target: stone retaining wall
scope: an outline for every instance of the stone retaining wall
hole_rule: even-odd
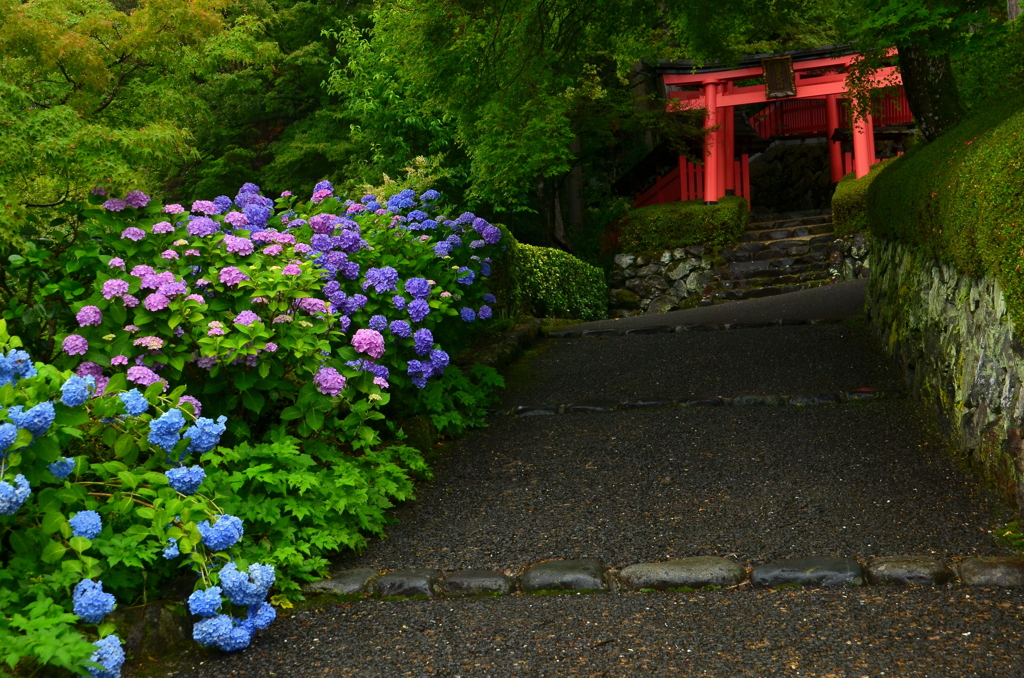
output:
[[[627,317],[644,313],[663,313],[678,307],[681,302],[685,305],[688,300],[701,297],[711,279],[712,262],[704,256],[706,248],[701,245],[662,251],[655,256],[646,256],[642,254],[619,254],[614,257],[615,264],[609,278],[610,286],[609,292],[610,318]]]
[[[872,265],[867,304],[873,327],[904,370],[909,388],[930,407],[957,453],[1006,498],[1024,510],[1024,445],[1020,428],[1024,407],[1024,347],[1012,326],[1001,289],[994,277],[970,278],[913,247],[877,239],[873,242]]]

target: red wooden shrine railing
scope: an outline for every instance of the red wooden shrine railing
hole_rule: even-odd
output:
[[[749,119],[751,125],[761,138],[769,138],[775,136],[828,133],[829,129],[827,114],[826,99],[802,99],[777,101],[768,105]],[[911,123],[913,118],[902,86],[897,92],[888,92],[875,103],[874,112],[872,116],[874,126],[881,127]],[[849,107],[839,105],[839,128],[849,129],[851,124]]]
[[[686,158],[680,158],[680,164],[667,174],[658,178],[654,185],[639,194],[635,199],[634,208],[669,202],[700,200],[704,200],[704,166],[689,162]],[[734,171],[736,194],[747,199],[750,205],[749,155],[744,154],[734,161]]]

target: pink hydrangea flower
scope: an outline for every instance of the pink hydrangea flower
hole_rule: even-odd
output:
[[[132,324],[124,326],[124,331],[128,332],[129,333],[133,333],[139,331],[140,329],[139,327]]]
[[[201,404],[199,400],[191,396],[184,395],[179,398],[179,405],[184,403],[188,403],[193,406],[193,410],[194,416],[198,418],[201,414],[202,408]]]
[[[382,388],[389,388],[389,383],[382,377],[374,377],[373,382],[376,385]]]
[[[294,264],[289,264],[282,269],[282,275],[300,275],[301,271],[300,267]]]
[[[159,289],[161,286],[175,281],[175,275],[169,271],[165,271],[160,273],[154,273],[143,276],[140,286],[143,289]]]
[[[168,260],[177,260],[179,257],[178,253],[172,250],[168,249],[161,253],[161,258]]]
[[[266,304],[268,300],[266,298],[257,296],[252,298],[252,302],[258,304]]]
[[[224,267],[219,274],[219,279],[221,283],[229,286],[233,286],[245,280],[249,280],[249,276],[245,274],[236,267]]]
[[[188,256],[200,256],[200,252],[198,250],[194,249],[189,249],[185,251],[185,255]]]
[[[76,316],[76,318],[80,326],[101,325],[103,317],[102,312],[97,306],[87,305],[80,310]]]
[[[210,285],[209,281],[203,278],[201,278],[196,281],[196,285],[197,287],[201,287]]]
[[[267,342],[264,350],[270,353],[276,352],[278,348],[277,344],[273,342]]]
[[[445,291],[444,291],[440,293],[440,297],[444,298],[448,298],[452,296],[451,292]]]
[[[203,296],[196,294],[191,294],[186,297],[186,300],[191,300],[201,304],[205,304],[207,302]]]
[[[153,351],[159,351],[164,345],[164,340],[155,336],[146,336],[144,337],[140,337],[134,340],[133,345],[138,346],[142,346]]]
[[[136,265],[131,271],[131,275],[141,278],[149,275],[153,275],[155,272],[153,268],[147,265]]]
[[[334,367],[321,367],[314,377],[313,382],[316,387],[321,393],[334,397],[340,395],[346,384],[346,378],[341,375]]]
[[[164,234],[174,232],[174,228],[169,222],[163,221],[157,223],[153,225],[152,229],[152,233],[157,234]]]
[[[230,224],[236,228],[240,228],[248,224],[248,217],[242,212],[237,212],[233,211],[224,216],[224,221]]]
[[[309,313],[322,313],[326,311],[327,304],[328,303],[320,299],[308,297],[297,300],[296,304],[300,309]]]
[[[178,295],[186,293],[188,289],[187,285],[183,282],[172,282],[163,284],[158,288],[158,292],[170,298],[173,298]]]
[[[350,214],[362,212],[365,210],[365,206],[359,203],[354,203],[347,208],[346,213]]]
[[[262,322],[261,318],[251,310],[245,310],[238,314],[233,321],[234,324],[249,326],[257,322]]]
[[[208,336],[223,336],[225,332],[224,331],[224,325],[219,321],[211,321],[208,326],[208,330],[207,332]]]
[[[82,336],[75,334],[71,334],[62,341],[62,350],[68,355],[84,355],[88,350],[88,341]]]
[[[130,294],[123,294],[122,300],[126,308],[133,308],[139,305],[139,300],[134,296]]]
[[[128,358],[123,355],[117,355],[111,359],[111,366],[122,366],[128,364]]]
[[[325,189],[320,190],[315,192],[312,197],[312,202],[317,203],[321,202],[325,199],[333,196],[333,192],[329,190]]]
[[[109,267],[114,268],[119,268],[123,270],[125,268],[125,264],[124,260],[118,257],[112,257],[108,263]]]
[[[113,278],[104,282],[102,288],[102,294],[105,299],[109,300],[115,297],[119,297],[128,292],[129,285],[125,280]]]
[[[135,227],[127,227],[121,234],[121,239],[129,239],[136,242],[144,238],[146,233],[142,229]]]
[[[163,380],[152,370],[144,366],[133,366],[128,369],[127,374],[128,381],[147,387],[154,383],[159,382],[163,383],[163,390],[166,391],[167,387],[167,382]]]
[[[179,204],[168,204],[164,206],[163,211],[164,213],[173,215],[176,214],[180,214],[184,212],[184,208]]]
[[[164,295],[156,292],[147,296],[143,303],[145,308],[150,311],[154,312],[166,309],[170,303],[170,299]]]
[[[230,235],[226,235],[223,240],[224,245],[229,253],[237,254],[241,256],[247,256],[253,253],[254,249],[252,241],[246,238],[238,237]]]
[[[294,246],[295,253],[300,254],[304,254],[312,251],[312,247],[305,243],[299,243]]]
[[[351,344],[355,347],[358,352],[366,353],[375,359],[379,359],[385,352],[385,344],[383,336],[375,330],[365,329],[360,329],[356,331],[351,340]]]
[[[194,201],[190,211],[194,213],[201,213],[209,215],[214,215],[220,212],[219,208],[212,201],[201,200],[197,201]]]
[[[295,244],[296,240],[294,235],[287,233],[274,233],[272,238],[274,242],[284,245],[290,245]]]
[[[280,197],[290,197],[294,194],[290,191],[286,190],[281,193]]]
[[[279,244],[274,244],[263,248],[262,253],[266,255],[273,256],[280,255],[283,251],[283,247]]]

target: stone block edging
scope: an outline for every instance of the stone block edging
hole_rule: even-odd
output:
[[[780,326],[796,326],[843,323],[846,319],[827,319],[778,319],[770,321],[714,324],[699,324],[659,325],[626,329],[613,328],[586,330],[575,329],[551,331],[545,331],[545,335],[550,338],[596,338],[608,336],[627,336],[674,333],[752,329]]]
[[[810,556],[772,561],[748,570],[731,559],[713,556],[697,556],[662,562],[633,564],[617,571],[594,559],[540,561],[526,568],[521,576],[513,577],[504,572],[480,569],[453,571],[446,575],[435,569],[409,568],[385,573],[366,568],[338,572],[330,578],[303,585],[305,595],[331,595],[351,600],[369,597],[388,599],[415,598],[456,598],[523,594],[674,591],[691,591],[704,588],[716,589],[814,587],[944,586],[948,584],[991,588],[1024,587],[1024,559],[1005,557],[968,557],[952,565],[931,557],[908,555],[875,557],[863,563],[854,559],[829,556]]]
[[[897,391],[886,391],[866,388],[847,391],[810,394],[744,394],[732,397],[718,396],[687,396],[676,398],[641,398],[624,401],[604,400],[585,400],[569,403],[526,405],[489,409],[490,414],[522,416],[539,416],[591,412],[612,412],[618,410],[664,408],[673,407],[783,407],[799,407],[819,405],[834,405],[898,399],[905,397],[904,393]]]

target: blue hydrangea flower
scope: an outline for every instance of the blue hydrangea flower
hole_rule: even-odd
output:
[[[103,530],[101,516],[95,511],[91,510],[79,511],[69,522],[74,536],[80,537],[84,537],[91,540],[96,538]]]
[[[125,660],[125,654],[121,646],[121,642],[118,636],[111,634],[95,642],[94,646],[98,648],[90,657],[90,661],[95,662],[104,667],[104,669],[88,668],[90,678],[121,678],[121,669]]]
[[[204,454],[210,451],[219,443],[221,435],[226,431],[225,423],[228,419],[222,414],[216,421],[203,417],[198,418],[193,426],[189,427],[185,432],[184,437],[190,439],[188,452],[196,454]]]
[[[265,229],[267,222],[271,215],[271,210],[261,204],[255,204],[251,203],[244,206],[242,211],[246,215],[248,222],[248,229],[252,232],[258,232]]]
[[[165,472],[165,476],[168,478],[169,484],[172,488],[183,495],[190,496],[194,494],[199,488],[206,476],[205,472],[202,467],[196,465],[188,468],[185,467],[173,468]]]
[[[450,362],[450,357],[444,350],[436,349],[430,352],[430,359],[434,374],[441,374]]]
[[[172,451],[177,443],[181,439],[180,430],[186,423],[181,410],[173,407],[158,418],[151,421],[148,439],[150,444],[158,446],[168,453]]]
[[[447,237],[445,241],[450,245],[452,249],[456,249],[462,246],[462,239],[457,235],[452,234]]]
[[[228,599],[235,605],[257,605],[264,601],[270,588],[275,583],[276,575],[273,566],[256,563],[251,564],[246,572],[240,572],[234,562],[229,562],[219,571],[220,585]]]
[[[371,317],[368,323],[368,328],[382,333],[388,326],[388,321],[386,317],[378,314]]]
[[[193,630],[193,639],[201,645],[216,647],[226,652],[233,652],[243,649],[248,646],[251,641],[251,632],[237,620],[227,615],[220,614],[216,616],[204,619],[194,625]]]
[[[463,307],[460,312],[460,316],[462,320],[468,323],[473,322],[476,318],[476,314],[473,309],[467,307]]]
[[[473,250],[479,249],[485,246],[485,241],[481,240],[474,240],[470,243],[469,248]]]
[[[178,543],[175,539],[169,538],[167,546],[163,549],[162,554],[166,560],[173,560],[181,555]]]
[[[0,424],[0,457],[2,457],[8,448],[16,441],[17,435],[17,427],[10,423]]]
[[[472,223],[476,217],[473,213],[469,212],[465,212],[459,216],[454,220],[455,224],[460,225],[467,225]]]
[[[248,611],[247,618],[242,624],[252,632],[267,628],[276,618],[276,611],[270,603],[263,602],[257,605],[250,606]]]
[[[488,278],[491,274],[491,264],[486,262],[481,264],[481,275]]]
[[[431,350],[433,346],[433,337],[431,331],[428,329],[421,329],[416,331],[413,337],[414,341],[414,348],[416,353],[421,356],[427,355]]]
[[[103,591],[102,582],[97,582],[90,579],[83,579],[76,586],[73,592],[73,612],[88,623],[100,623],[104,617],[116,608],[116,600],[114,596]]]
[[[60,459],[47,466],[47,468],[52,475],[59,479],[65,478],[73,472],[75,465],[74,459],[62,457]]]
[[[317,183],[314,187],[313,193],[323,190],[334,191],[333,185],[329,180],[324,180]]]
[[[382,209],[382,205],[378,202],[373,200],[365,204],[366,210],[368,212],[375,212],[378,210]]]
[[[411,336],[411,327],[408,322],[401,320],[392,321],[389,327],[390,333],[401,338],[407,338]]]
[[[407,303],[403,296],[396,295],[392,297],[392,304],[396,310],[401,311],[405,309]]]
[[[369,362],[365,366],[366,370],[370,372],[376,377],[386,380],[389,378],[389,370],[386,366]]]
[[[477,315],[481,320],[487,320],[491,318],[493,314],[492,310],[488,305],[484,305],[479,308]]]
[[[408,306],[408,312],[412,321],[415,322],[422,322],[425,317],[430,313],[430,308],[428,302],[422,299],[414,299]]]
[[[203,543],[211,552],[223,551],[230,548],[242,538],[244,531],[241,519],[230,515],[215,516],[215,522],[212,526],[207,520],[198,523],[197,528],[201,534]]]
[[[222,214],[228,211],[232,206],[232,202],[231,198],[225,195],[222,195],[217,197],[212,201],[217,207],[220,213]]]
[[[6,357],[0,354],[0,388],[8,383],[14,383],[23,378],[30,378],[36,376],[37,371],[31,360],[30,356],[26,351],[16,349],[9,352]]]
[[[372,194],[366,194],[361,199],[361,203],[368,206],[372,202],[376,200],[376,196]],[[366,208],[369,209],[369,207]]]
[[[422,221],[428,219],[429,215],[421,210],[414,210],[409,212],[407,216],[408,219],[414,221]]]
[[[423,202],[435,201],[441,198],[440,192],[430,189],[420,195],[420,200]]]
[[[443,258],[449,256],[453,247],[446,241],[440,241],[434,245],[433,250],[436,256]]]
[[[475,274],[472,270],[467,267],[463,267],[458,270],[457,282],[464,285],[470,285],[474,282]]]
[[[379,268],[369,268],[365,273],[366,282],[373,286],[375,290],[378,294],[396,290],[399,277],[397,270],[392,267],[386,266]]]
[[[193,592],[188,599],[188,603],[189,609],[192,614],[204,617],[213,617],[219,613],[223,603],[222,598],[222,589],[217,585],[205,590],[198,590]]]
[[[431,289],[427,279],[420,277],[408,279],[405,284],[405,291],[411,295],[415,299],[426,299],[430,294]]]
[[[30,484],[22,474],[19,474],[15,477],[13,486],[9,483],[5,481],[0,481],[0,515],[12,515],[18,511],[27,499],[31,492]]]
[[[13,406],[8,409],[8,414],[16,427],[29,430],[35,438],[45,434],[54,421],[55,415],[54,403],[47,401],[36,405],[24,412],[22,406]]]
[[[124,405],[126,411],[129,416],[138,416],[148,411],[150,405],[141,392],[134,388],[126,392],[122,392],[117,394]]]
[[[78,407],[85,403],[95,391],[96,387],[95,378],[90,375],[83,377],[76,375],[72,375],[61,387],[61,402],[68,407]]]
[[[482,297],[483,301],[488,304],[492,304],[492,305],[497,303],[497,299],[494,295],[489,293],[485,293]]]

